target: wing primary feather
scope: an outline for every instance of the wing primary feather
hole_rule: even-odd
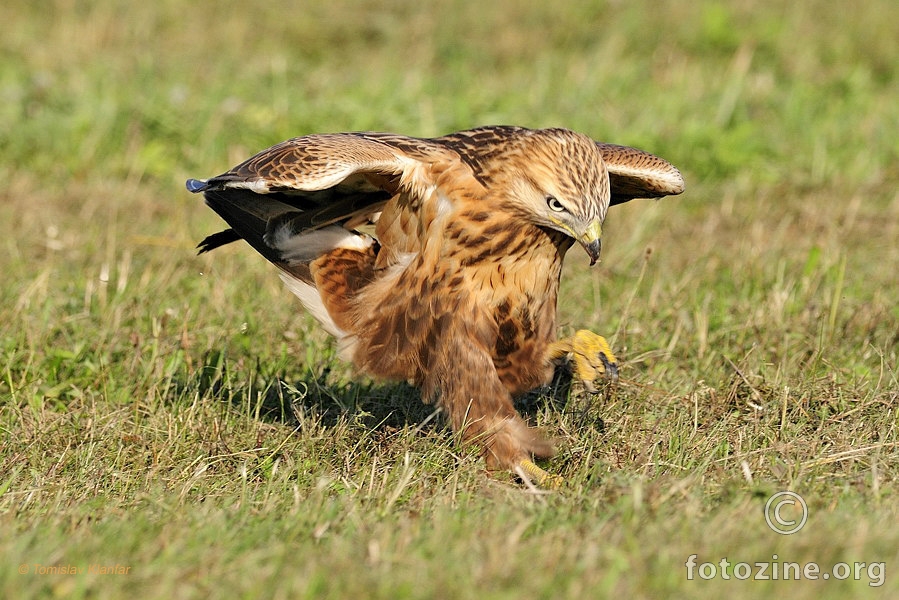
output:
[[[611,190],[611,198],[610,205],[620,204],[638,198],[660,198],[665,196],[681,194],[684,190],[684,179],[679,170],[667,161],[659,157],[635,148],[620,145],[596,142],[608,170]]]
[[[197,245],[198,254],[202,254],[210,251],[227,244],[237,241],[241,239],[240,235],[233,229],[229,229],[215,233],[208,236]]]
[[[215,245],[205,244],[209,237],[200,245],[212,250],[225,240],[234,241],[234,237],[243,239],[268,260],[277,264],[281,262],[281,254],[266,243],[264,237],[268,230],[269,220],[265,216],[265,212],[277,212],[280,207],[276,206],[269,207],[268,204],[281,205],[276,201],[270,200],[263,195],[258,195],[242,190],[207,190],[204,195],[207,205],[223,218],[231,227],[232,234],[221,233],[211,236]]]

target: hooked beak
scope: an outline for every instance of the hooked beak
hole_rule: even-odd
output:
[[[591,260],[590,265],[593,266],[599,258],[601,250],[601,245],[602,223],[597,219],[592,222],[581,236],[577,238],[584,248]]]

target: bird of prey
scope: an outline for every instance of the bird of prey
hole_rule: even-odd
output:
[[[602,226],[609,206],[638,198],[655,198],[682,193],[685,184],[679,171],[665,160],[630,147],[601,143],[571,130],[489,126],[428,139],[367,132],[308,135],[287,140],[261,152],[223,174],[204,180],[188,179],[187,190],[204,195],[206,202],[231,228],[208,237],[199,244],[201,254],[241,238],[280,269],[284,283],[339,344],[340,355],[374,378],[409,381],[421,389],[425,401],[436,401],[464,442],[480,446],[489,470],[509,470],[543,487],[556,487],[562,479],[543,470],[532,459],[552,455],[553,446],[538,429],[528,426],[512,405],[514,396],[548,383],[559,360],[571,360],[575,376],[589,387],[598,376],[617,377],[618,363],[605,339],[587,330],[557,341],[556,307],[563,257],[574,241],[583,246],[593,265],[600,256]]]

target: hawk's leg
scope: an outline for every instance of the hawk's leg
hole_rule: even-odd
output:
[[[605,338],[587,330],[579,330],[572,336],[552,343],[549,347],[547,353],[547,360],[551,362],[565,357],[572,362],[576,377],[581,381],[586,389],[591,392],[595,391],[594,383],[602,374],[608,377],[613,381],[617,381],[618,375],[618,362]]]
[[[528,426],[514,408],[511,395],[500,379],[493,364],[491,355],[473,339],[463,334],[444,336],[439,353],[439,360],[430,371],[424,386],[426,391],[437,394],[441,406],[446,412],[453,430],[460,433],[464,442],[481,446],[488,470],[508,470],[542,487],[558,488],[563,481],[561,477],[547,473],[533,462],[532,456],[545,457],[554,454],[553,444],[544,438],[540,430]]]
[[[522,478],[532,482],[541,487],[554,490],[558,489],[564,484],[565,480],[560,476],[549,473],[541,468],[532,461],[528,459],[523,459],[515,466],[514,470],[517,475]]]

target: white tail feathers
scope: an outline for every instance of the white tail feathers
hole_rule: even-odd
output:
[[[308,262],[335,248],[342,248],[362,250],[368,249],[373,244],[373,238],[364,234],[358,234],[338,226],[330,226],[319,229],[297,233],[293,231],[289,223],[285,223],[264,236],[265,243],[281,253],[281,259],[289,263],[300,262]]]

